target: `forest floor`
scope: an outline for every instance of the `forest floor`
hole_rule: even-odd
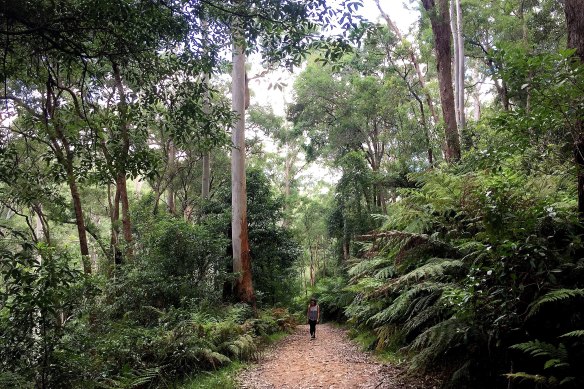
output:
[[[364,388],[409,389],[430,389],[440,387],[432,378],[414,378],[405,376],[404,367],[379,362],[369,353],[363,352],[358,345],[348,338],[347,331],[329,324],[317,325],[316,340],[309,340],[308,325],[298,326],[293,334],[278,342],[263,355],[258,363],[243,371],[238,377],[239,386],[244,389],[314,389],[318,388],[335,389]]]

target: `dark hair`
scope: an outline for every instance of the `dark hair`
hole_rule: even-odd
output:
[[[311,297],[310,302],[314,301],[315,303],[317,301],[316,298],[312,298]]]

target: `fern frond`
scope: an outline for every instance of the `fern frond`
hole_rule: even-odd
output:
[[[423,265],[402,276],[396,280],[396,283],[401,284],[408,283],[426,278],[440,278],[446,275],[453,270],[462,268],[465,264],[460,260],[436,258]]]
[[[463,344],[469,327],[464,326],[459,319],[454,316],[450,318],[442,321],[427,329],[422,333],[410,344],[409,348],[415,350],[420,350],[412,360],[410,369],[414,370],[426,367],[432,362],[439,358],[449,351]]]
[[[530,355],[533,357],[547,357],[551,359],[557,359],[561,361],[564,361],[568,359],[568,355],[565,347],[562,343],[557,347],[549,343],[538,341],[540,340],[537,340],[516,344],[510,347],[512,349],[518,350]]]
[[[414,332],[419,330],[426,325],[436,319],[440,317],[444,310],[443,306],[438,304],[434,304],[421,311],[414,316],[408,319],[403,327],[403,331],[406,336]]]
[[[375,271],[374,277],[378,279],[388,279],[393,277],[396,275],[396,271],[395,266],[391,265],[386,267],[382,268],[376,272]]]
[[[548,380],[547,377],[537,374],[530,374],[523,372],[519,372],[515,373],[511,373],[505,374],[506,377],[512,380],[518,380],[521,382],[528,381],[533,382],[539,384],[546,384]]]
[[[393,262],[388,259],[383,257],[374,257],[376,258],[363,260],[359,262],[349,269],[348,274],[352,277],[362,277],[371,273],[380,268],[384,268]]]
[[[546,304],[563,300],[579,297],[584,297],[584,289],[559,289],[547,293],[531,304],[529,310],[527,317],[530,317],[538,313],[542,306]]]
[[[422,293],[430,294],[441,293],[446,288],[448,284],[432,282],[422,282],[422,283],[415,285],[403,292],[387,307],[367,320],[367,322],[372,322],[378,324],[383,324],[395,321],[406,316],[410,309],[409,309],[415,297]]]
[[[160,373],[160,368],[149,368],[151,369],[138,370],[134,370],[108,380],[104,384],[99,384],[102,388],[111,389],[128,389],[140,387],[150,383],[158,377]]]
[[[584,330],[577,330],[566,333],[560,336],[561,338],[565,337],[570,338],[580,338],[584,339]]]

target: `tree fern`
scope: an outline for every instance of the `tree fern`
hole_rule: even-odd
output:
[[[436,258],[425,264],[396,279],[396,283],[401,284],[414,282],[426,278],[440,278],[447,275],[450,271],[462,268],[464,264],[461,260]]]
[[[349,269],[348,274],[353,277],[362,277],[371,273],[376,270],[380,268],[384,268],[393,261],[383,257],[374,257],[376,258],[363,260],[353,266]]]
[[[549,303],[565,300],[578,297],[584,297],[584,289],[560,289],[549,292],[531,304],[528,313],[528,318],[538,313],[541,307]]]
[[[412,360],[411,368],[415,370],[421,368],[428,366],[431,362],[439,358],[451,350],[453,350],[463,344],[467,330],[470,328],[454,316],[445,320],[439,322],[426,330],[418,336],[415,339],[409,346],[410,349],[419,350],[417,354]]]
[[[444,311],[444,307],[438,304],[434,304],[426,307],[410,317],[406,321],[402,328],[403,332],[407,336],[416,331],[418,331],[425,327],[430,323],[436,321],[440,318]]]
[[[368,321],[378,324],[389,323],[405,316],[409,309],[415,297],[422,293],[439,293],[445,288],[447,284],[432,282],[423,282],[413,286],[402,293],[396,298],[393,301],[390,305],[378,313],[368,319]]]

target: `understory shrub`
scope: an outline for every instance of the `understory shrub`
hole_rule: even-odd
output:
[[[71,388],[142,388],[169,387],[180,378],[215,369],[234,361],[244,361],[256,358],[259,345],[272,334],[291,330],[295,324],[287,310],[273,308],[256,312],[248,305],[222,303],[221,290],[226,279],[224,268],[226,241],[223,235],[213,233],[212,219],[205,224],[194,225],[164,215],[144,221],[144,228],[138,223],[141,240],[135,249],[132,261],[118,267],[110,277],[95,275],[87,277],[75,268],[73,259],[55,249],[29,243],[22,234],[2,241],[0,269],[3,276],[0,286],[0,387]]]
[[[356,294],[344,312],[352,325],[374,331],[377,337],[375,347],[382,348],[398,346],[412,354],[411,370],[429,369],[437,366],[451,373],[450,386],[457,387],[505,387],[508,379],[513,379],[517,387],[530,387],[529,380],[552,387],[578,388],[584,386],[583,365],[582,320],[584,313],[582,294],[584,263],[578,254],[581,244],[578,234],[573,188],[569,185],[569,169],[562,174],[541,172],[527,174],[522,167],[523,159],[508,155],[497,168],[475,169],[481,158],[469,158],[472,168],[464,165],[412,175],[421,187],[401,190],[401,200],[389,206],[388,218],[383,228],[368,236],[349,271],[352,283],[344,289]]]

